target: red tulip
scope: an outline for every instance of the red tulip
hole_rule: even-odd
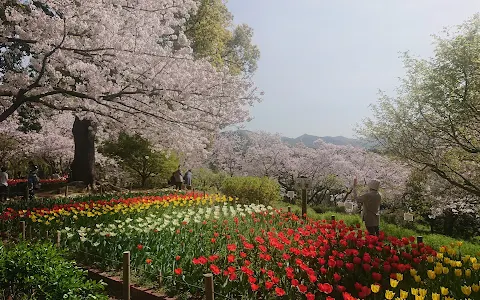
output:
[[[275,290],[276,295],[280,297],[284,296],[286,294],[284,290],[282,288],[278,287],[276,287]]]

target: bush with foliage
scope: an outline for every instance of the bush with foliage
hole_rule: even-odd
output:
[[[219,192],[221,190],[224,180],[228,177],[227,173],[222,171],[218,172],[213,171],[205,168],[200,168],[202,169],[197,169],[193,170],[193,185],[195,189],[201,191],[205,191],[213,193]]]
[[[62,256],[60,251],[53,246],[48,244],[35,244],[21,243],[12,247],[8,245],[0,248],[0,292],[6,298],[10,297],[14,299],[101,299],[109,299],[103,292],[104,286],[100,283],[87,279],[84,272],[76,267],[73,262],[67,260]]]
[[[157,184],[162,183],[166,183],[171,174],[175,171],[179,164],[177,156],[172,153],[168,154],[162,151],[155,150],[151,142],[139,135],[129,135],[121,132],[117,139],[107,141],[99,148],[99,152],[108,157],[113,159],[134,177],[137,177],[142,187],[145,187],[149,179],[154,178]]]
[[[280,185],[274,180],[267,177],[231,177],[224,180],[222,187],[222,192],[228,196],[237,197],[243,203],[254,203],[269,204],[273,201],[277,201],[281,200],[280,189]]]
[[[346,210],[344,206],[330,206],[320,205],[311,206],[313,207],[311,208],[317,213],[322,214],[327,212],[346,213]]]

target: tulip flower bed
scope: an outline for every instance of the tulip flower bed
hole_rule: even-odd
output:
[[[54,198],[37,198],[27,201],[20,201],[0,204],[0,220],[13,220],[17,222],[19,217],[31,214],[32,212],[41,211],[43,210],[44,212],[60,210],[68,211],[69,207],[92,205],[94,203],[102,204],[106,201],[114,201],[118,200],[123,201],[126,199],[136,199],[148,197],[166,197],[170,199],[175,190],[169,189],[162,189],[151,193],[146,194],[145,192],[132,192],[125,194],[112,194],[90,195],[86,195],[64,198],[66,197]],[[179,196],[186,194],[184,193],[178,193]],[[127,200],[128,203],[133,201]],[[187,195],[192,196],[192,193]],[[159,198],[154,198],[158,200]]]
[[[40,179],[40,183],[43,184],[51,184],[64,183],[68,181],[68,178],[60,178],[56,179]],[[27,179],[12,179],[7,181],[9,186],[14,186],[18,184],[19,183],[26,183],[27,181]]]
[[[162,273],[164,288],[170,293],[183,297],[202,295],[203,273],[214,273],[215,291],[232,299],[450,299],[479,298],[480,265],[475,257],[461,255],[459,245],[440,248],[438,252],[423,244],[416,244],[414,238],[377,237],[368,235],[357,226],[348,226],[341,221],[304,221],[295,215],[261,205],[234,204],[233,199],[215,195],[204,198],[197,195],[171,195],[160,197],[147,197],[79,203],[55,208],[16,212],[15,219],[26,219],[34,226],[39,226],[45,230],[62,230],[62,243],[80,262],[107,270],[119,269],[123,251],[131,251],[131,262],[136,277],[145,281],[158,282],[158,276]]]

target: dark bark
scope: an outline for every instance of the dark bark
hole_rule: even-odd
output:
[[[80,120],[77,116],[74,122],[72,131],[74,136],[75,150],[74,159],[71,166],[72,172],[70,181],[81,181],[89,186],[93,186],[94,180],[95,150],[95,128],[91,120]]]
[[[141,178],[141,187],[144,188],[146,186],[146,182],[149,176],[142,175]]]

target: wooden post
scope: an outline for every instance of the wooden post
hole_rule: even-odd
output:
[[[291,206],[288,206],[287,209],[288,213],[291,213]]]
[[[207,273],[209,274],[204,274],[205,290],[205,292],[206,300],[214,300],[214,291],[213,278],[213,274],[211,273]]]
[[[68,197],[68,191],[69,193],[68,188],[68,183],[65,187],[65,195],[63,196]]]
[[[307,207],[307,191],[304,187],[304,189],[302,189],[302,218],[306,219]]]
[[[46,230],[45,235],[46,240],[48,240],[49,236],[49,234],[48,230]]]
[[[423,236],[417,236],[417,244],[423,243]]]
[[[123,254],[123,300],[129,300],[131,299],[130,288],[130,251],[125,251]]]
[[[335,215],[332,215],[331,218],[332,221],[335,221],[336,218]]]
[[[56,245],[59,249],[60,248],[61,242],[61,231],[57,231],[57,234]]]
[[[22,240],[25,240],[26,238],[26,223],[25,221],[21,221],[20,224],[21,224]]]

